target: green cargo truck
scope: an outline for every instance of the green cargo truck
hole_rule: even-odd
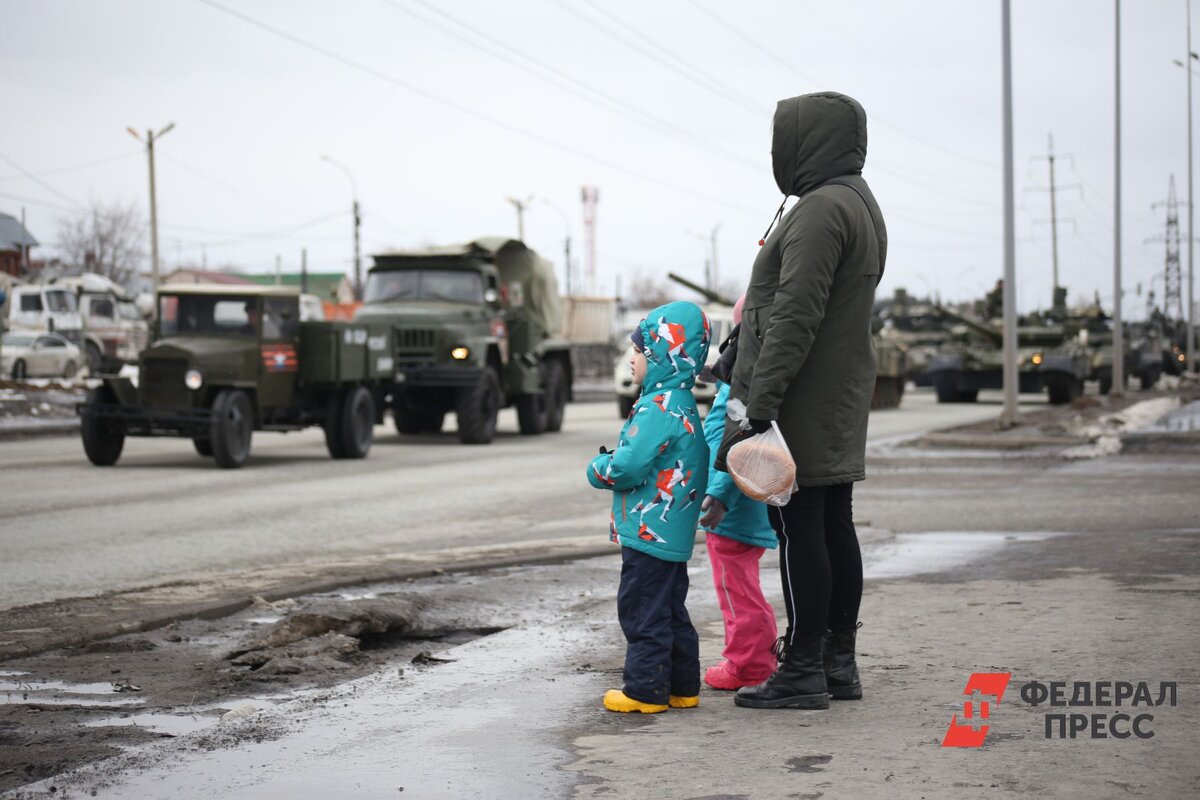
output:
[[[374,424],[381,421],[382,411],[374,401],[380,386],[393,374],[391,327],[366,323],[300,321],[299,292],[293,287],[187,285],[163,287],[157,295],[158,319],[154,343],[140,355],[137,383],[126,377],[105,377],[78,408],[85,452],[93,465],[108,466],[117,463],[127,436],[170,436],[192,439],[196,451],[226,468],[241,467],[249,456],[252,431],[291,431],[322,425],[329,454],[336,459],[365,457],[372,442]]]
[[[395,370],[379,397],[380,405],[390,404],[397,429],[403,434],[440,432],[446,413],[455,412],[460,442],[486,445],[494,438],[498,411],[511,405],[516,408],[520,432],[528,436],[561,430],[566,403],[572,396],[573,371],[569,343],[561,334],[562,318],[553,265],[517,239],[481,238],[466,244],[376,255],[367,280],[363,304],[354,320],[391,328]]]

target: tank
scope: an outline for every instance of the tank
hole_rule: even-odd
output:
[[[1003,337],[999,325],[982,322],[939,305],[939,312],[954,323],[949,340],[941,347],[930,361],[929,370],[939,403],[975,402],[981,389],[1003,389]],[[1064,342],[1063,327],[1035,314],[1018,321],[1017,341],[1018,389],[1019,393],[1040,393],[1047,388],[1042,366],[1047,352]],[[1055,394],[1051,401],[1065,402]]]
[[[891,299],[876,302],[876,316],[884,322],[880,335],[883,340],[897,343],[904,353],[906,378],[917,386],[926,387],[932,385],[928,368],[930,360],[950,337],[949,324],[935,303],[910,297],[903,288],[897,288]]]

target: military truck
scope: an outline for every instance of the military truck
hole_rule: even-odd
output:
[[[89,461],[100,467],[116,464],[128,436],[172,436],[192,439],[196,451],[225,469],[241,467],[249,456],[252,431],[293,431],[321,425],[330,455],[336,459],[364,458],[372,443],[373,425],[383,420],[374,399],[379,388],[393,374],[391,327],[364,323],[301,321],[298,290],[293,287],[178,285],[159,289],[155,342],[140,355],[137,384],[125,377],[106,376],[79,407],[83,445]]]
[[[876,361],[876,378],[870,408],[875,409],[895,408],[900,406],[907,381],[908,354],[904,345],[883,335],[884,322],[878,318],[873,318],[872,323],[873,342]]]
[[[456,413],[459,441],[469,444],[489,444],[495,436],[498,410],[515,405],[520,432],[526,436],[561,430],[567,401],[572,397],[573,374],[569,343],[561,335],[561,308],[553,266],[519,240],[483,237],[467,244],[376,254],[366,285],[363,306],[357,310],[354,321],[388,326],[391,331],[394,371],[375,397],[381,406],[390,406],[398,432],[405,434],[440,432],[447,412]]]

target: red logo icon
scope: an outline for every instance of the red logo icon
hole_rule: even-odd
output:
[[[990,714],[993,707],[999,704],[1011,677],[1011,673],[973,673],[969,678],[963,693],[971,698],[963,703],[962,722],[957,714],[953,717],[942,742],[942,747],[978,747],[982,746],[990,729]],[[986,696],[995,697],[994,702],[982,698]],[[974,712],[977,704],[979,708],[978,715]],[[979,700],[975,698],[976,691],[980,696]]]

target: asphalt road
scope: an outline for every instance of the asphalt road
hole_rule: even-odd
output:
[[[604,533],[604,501],[583,480],[584,464],[602,443],[611,445],[620,424],[613,403],[583,403],[570,406],[563,432],[536,438],[519,437],[513,411],[501,414],[501,433],[490,447],[465,447],[451,434],[400,438],[390,426],[377,428],[375,445],[366,461],[330,461],[319,429],[290,434],[256,434],[250,461],[242,470],[222,471],[194,453],[188,440],[129,439],[119,464],[102,470],[88,465],[77,438],[43,438],[0,443],[0,609],[230,571],[318,559],[418,551]],[[869,438],[878,445],[908,435],[997,415],[996,397],[985,396],[979,405],[938,406],[929,392],[911,392],[900,409],[872,413]]]

